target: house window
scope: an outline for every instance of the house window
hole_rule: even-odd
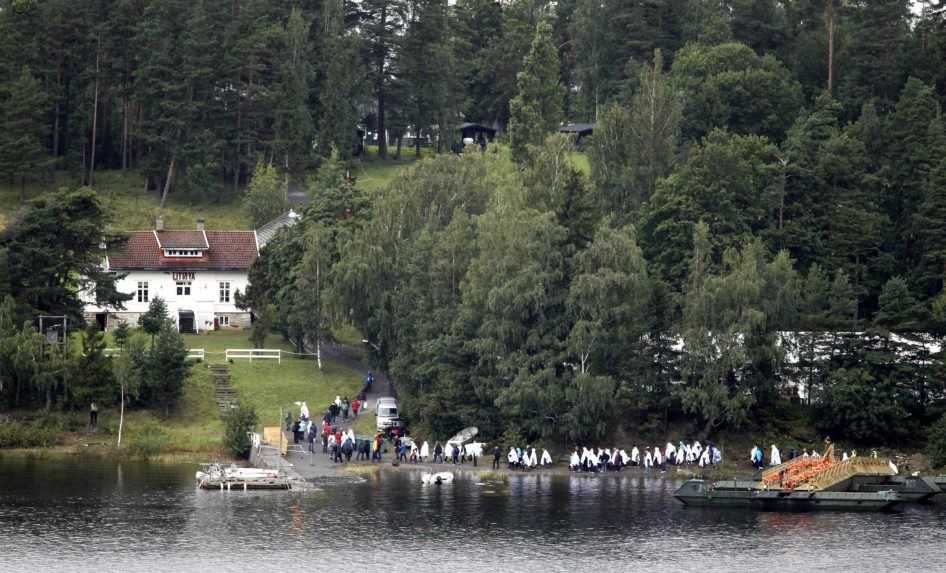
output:
[[[177,295],[179,296],[190,296],[191,292],[191,281],[176,281]]]
[[[222,315],[218,317],[218,325],[221,326],[229,326],[230,324],[230,317],[227,315]]]
[[[199,250],[189,249],[165,249],[165,256],[172,257],[200,257],[203,253]]]
[[[137,284],[137,302],[149,302],[149,298],[148,281],[139,281]]]
[[[230,294],[230,281],[220,281],[219,284],[219,302],[224,303],[229,303],[231,299]]]

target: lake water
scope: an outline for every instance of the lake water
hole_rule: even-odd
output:
[[[0,460],[0,571],[53,572],[111,571],[186,572],[257,571],[387,571],[391,572],[554,571],[768,571],[946,571],[946,505],[908,506],[893,514],[824,513],[796,514],[684,508],[670,496],[679,481],[626,475],[618,478],[515,475],[506,483],[460,478],[445,487],[423,486],[415,473],[386,473],[355,483],[336,484],[308,493],[199,491],[192,484],[196,466],[76,460],[60,461]]]

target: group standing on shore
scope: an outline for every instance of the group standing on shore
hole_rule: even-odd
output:
[[[637,446],[633,446],[629,454],[625,449],[613,448],[595,449],[584,447],[574,449],[569,458],[569,467],[571,471],[594,472],[620,471],[625,467],[640,467],[647,471],[654,469],[664,472],[668,466],[697,465],[701,467],[716,465],[722,463],[722,454],[712,441],[704,447],[698,440],[691,444],[681,441],[676,444],[668,442],[664,448],[657,446],[640,450]]]

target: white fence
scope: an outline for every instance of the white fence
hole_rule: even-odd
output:
[[[202,361],[205,360],[205,349],[200,348],[200,349],[195,348],[193,349],[188,349],[187,359],[200,360]],[[116,356],[122,353],[122,348],[106,348],[103,353],[107,356]]]
[[[276,359],[281,365],[281,357],[282,351],[279,349],[226,349],[225,354],[227,360],[236,359],[249,359],[251,363],[255,359]]]

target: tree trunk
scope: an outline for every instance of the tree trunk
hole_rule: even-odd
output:
[[[394,159],[398,160],[401,158],[401,154],[402,146],[403,136],[399,135],[396,139],[396,153]]]
[[[385,128],[384,74],[384,62],[385,58],[384,39],[384,32],[386,24],[387,9],[387,5],[382,5],[380,15],[379,51],[377,65],[377,108],[378,150],[378,156],[383,159],[387,157],[387,146]]]
[[[165,181],[159,206],[160,209],[163,209],[172,183],[176,160],[176,154],[172,154],[172,157],[168,167],[167,176]]]
[[[123,426],[124,410],[124,384],[120,384],[120,397],[121,401],[120,408],[120,416],[118,432],[117,439],[117,447],[120,448],[121,446]]]
[[[94,89],[92,127],[90,157],[89,168],[88,185],[94,186],[94,176],[95,164],[97,127],[98,115],[99,83],[100,55],[100,51],[97,46],[96,54],[95,75]]]
[[[316,357],[319,370],[322,370],[321,351],[321,328],[322,324],[321,301],[321,266],[320,262],[321,253],[316,252],[316,293],[318,296],[318,307],[315,309],[316,313],[316,319],[318,328],[316,330]],[[320,247],[322,245],[316,245]]]
[[[834,44],[834,0],[825,0],[826,7],[825,14],[828,47],[827,62],[828,69],[827,90],[830,96],[833,92],[833,66]]]
[[[121,168],[124,172],[128,167],[128,110],[129,104],[126,96],[122,96],[122,110],[123,118],[121,146]]]
[[[54,114],[53,139],[52,153],[53,157],[58,157],[59,153],[59,142],[60,120],[60,102],[57,98]]]

